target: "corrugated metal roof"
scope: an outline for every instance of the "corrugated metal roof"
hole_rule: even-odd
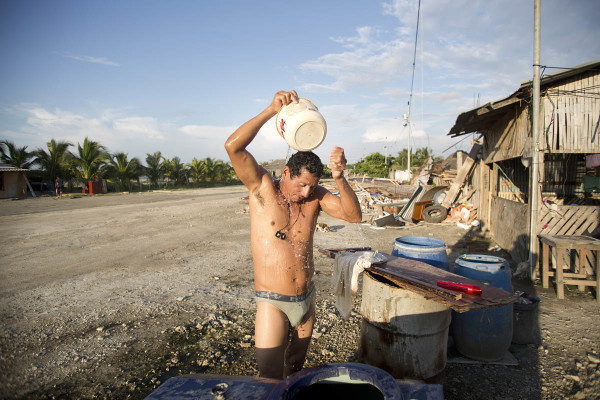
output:
[[[0,164],[0,172],[26,172],[30,170],[28,169],[18,168],[10,165],[8,164]]]
[[[589,70],[600,70],[600,60],[596,60],[590,62],[578,65],[570,68],[566,68],[556,72],[543,75],[540,83],[542,87],[554,82],[562,80]],[[531,87],[533,79],[522,81],[520,88],[525,88]]]

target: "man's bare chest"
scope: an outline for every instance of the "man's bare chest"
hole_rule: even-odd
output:
[[[261,235],[271,232],[276,237],[283,240],[292,238],[292,237],[308,239],[315,226],[319,209],[319,205],[317,199],[294,203],[287,202],[278,196],[265,196],[260,194],[253,199],[250,199],[250,213],[253,230],[260,230]]]

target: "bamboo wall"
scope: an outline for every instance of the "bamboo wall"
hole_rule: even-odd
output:
[[[560,153],[600,153],[600,73],[591,70],[544,89],[541,101],[541,133],[540,148],[543,152]],[[489,126],[485,132],[484,161],[490,163],[530,155],[530,149],[532,145],[529,104],[524,100],[507,107],[507,112]]]
[[[572,78],[548,89],[542,101],[546,151],[556,153],[600,153],[600,73],[591,71]]]

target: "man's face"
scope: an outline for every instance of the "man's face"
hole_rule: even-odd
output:
[[[287,181],[286,189],[289,201],[296,202],[301,202],[310,196],[319,182],[319,178],[304,168],[301,169],[300,175],[293,178],[290,177],[289,168],[287,170],[287,176],[284,175]]]

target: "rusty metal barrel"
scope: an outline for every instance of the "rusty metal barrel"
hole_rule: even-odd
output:
[[[447,349],[448,331],[451,319],[451,311],[448,307],[407,290],[397,287],[381,278],[365,272],[363,280],[361,335],[359,354],[360,361],[383,369],[396,378],[414,378],[436,383],[443,374],[447,359]]]

